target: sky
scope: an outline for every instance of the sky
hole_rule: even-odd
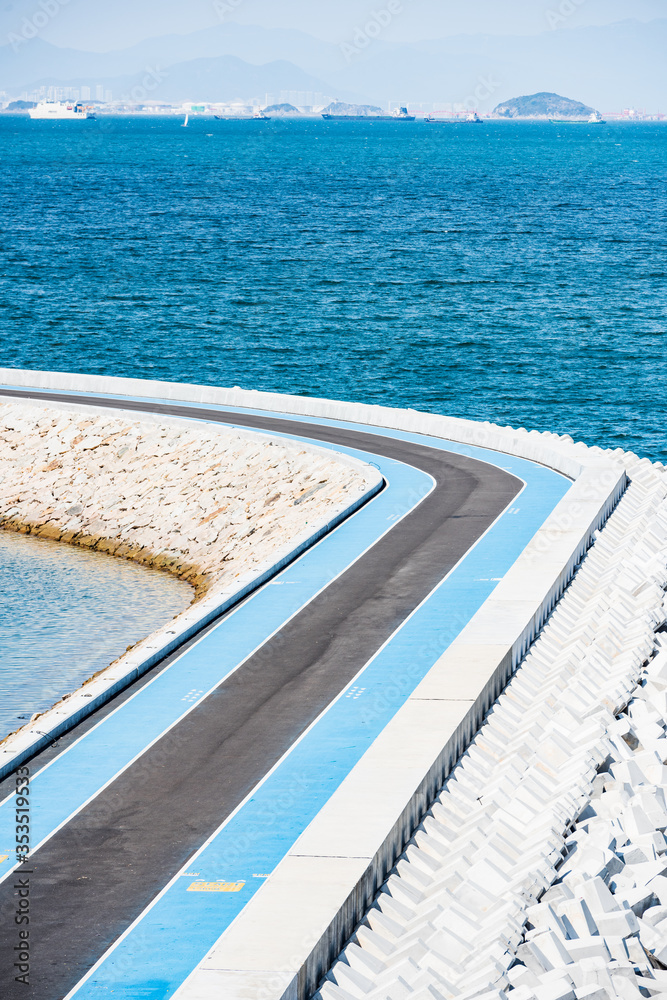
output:
[[[563,29],[614,22],[630,18],[647,21],[667,15],[667,0],[463,0],[308,0],[0,0],[0,41],[5,41],[10,32],[20,32],[25,19],[45,21],[39,33],[43,39],[59,46],[95,51],[107,51],[127,47],[145,39],[168,34],[186,34],[217,24],[222,20],[273,27],[294,28],[328,41],[337,42],[348,37],[356,25],[363,24],[374,11],[381,11],[393,3],[396,12],[384,36],[389,41],[413,41],[466,33],[531,35],[559,28]]]

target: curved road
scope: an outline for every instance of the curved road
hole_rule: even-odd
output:
[[[435,479],[435,490],[291,620],[272,639],[50,839],[32,858],[31,905],[33,924],[30,992],[10,974],[17,937],[13,919],[16,902],[14,878],[0,884],[0,992],[4,1000],[30,995],[33,1000],[61,1000],[231,812],[496,519],[522,489],[522,481],[495,467],[466,457],[380,435],[276,417],[221,412],[213,409],[30,391],[29,397],[197,418],[334,443],[389,457],[422,470]],[[33,772],[56,754],[50,749],[30,762]],[[0,791],[8,794],[12,786],[6,781]],[[27,396],[2,389],[2,395]]]

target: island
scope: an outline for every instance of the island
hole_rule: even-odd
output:
[[[325,107],[322,114],[326,117],[352,117],[356,118],[363,117],[377,117],[383,115],[383,109],[379,107],[370,105],[358,105],[341,102],[334,102]]]
[[[282,103],[278,104],[273,104],[263,109],[265,114],[270,114],[274,116],[297,116],[302,115],[302,112],[296,107],[288,103]]]
[[[518,97],[502,103],[495,108],[493,114],[499,117],[510,118],[548,119],[553,118],[583,118],[596,113],[594,109],[582,103],[561,96],[554,93],[540,92],[533,95]]]
[[[9,103],[3,110],[10,113],[22,112],[26,112],[37,107],[36,103],[34,102],[22,100],[17,100]]]

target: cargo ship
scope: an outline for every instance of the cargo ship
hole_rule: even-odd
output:
[[[34,108],[29,109],[29,115],[31,119],[38,120],[75,120],[80,121],[93,120],[97,117],[90,109],[79,103],[68,102],[42,101]]]
[[[450,124],[467,123],[484,124],[483,120],[478,116],[477,112],[468,113],[463,119],[462,117],[442,119],[444,118],[436,118],[430,114],[424,117],[424,122],[428,124]]]
[[[599,112],[593,112],[588,119],[564,118],[566,119],[550,119],[551,124],[564,124],[587,125],[599,125],[606,124],[606,122],[602,117]]]
[[[254,109],[252,116],[239,116],[229,117],[221,115],[214,115],[215,119],[226,121],[270,121],[271,117],[266,115],[259,107]]]
[[[391,115],[371,114],[340,114],[322,113],[322,117],[326,120],[352,120],[375,121],[416,121],[416,116],[410,114],[405,106],[395,110]]]

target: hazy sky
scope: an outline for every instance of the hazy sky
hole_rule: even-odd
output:
[[[272,27],[296,28],[334,42],[349,37],[350,29],[367,19],[371,12],[386,7],[388,0],[226,0],[41,0],[0,0],[0,31],[5,38],[11,31],[20,31],[24,18],[31,18],[45,9],[53,12],[39,35],[57,45],[100,51],[126,47],[146,38],[172,33],[189,33],[220,22],[220,8],[229,7],[224,19]],[[549,30],[548,12],[557,12],[562,5],[570,12],[559,26],[563,28],[609,23],[627,18],[650,19],[667,16],[667,0],[463,0],[402,0],[402,12],[384,36],[387,40],[406,41],[463,33],[532,34]]]

